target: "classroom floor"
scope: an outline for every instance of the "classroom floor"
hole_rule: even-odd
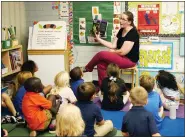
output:
[[[162,123],[162,128],[159,130],[162,136],[184,136],[184,105],[181,105],[177,111],[177,117],[175,120],[171,120],[168,116],[169,116],[169,111],[165,111],[165,115],[166,115]],[[128,102],[124,108],[120,111],[109,111],[101,110],[103,116],[105,120],[112,120],[114,127],[118,128],[117,129],[117,133],[116,136],[122,136],[121,131],[122,120],[124,115],[125,115],[128,110],[129,102]],[[27,128],[20,125],[12,124],[2,124],[2,127],[8,130],[9,134],[9,136],[29,136],[29,131]],[[55,136],[55,134],[51,134],[47,131],[44,132],[38,135],[39,136]],[[98,96],[94,99],[94,103],[96,103],[101,109],[101,104]]]

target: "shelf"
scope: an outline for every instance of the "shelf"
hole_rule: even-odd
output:
[[[2,52],[3,52],[12,50],[20,48],[22,48],[22,45],[17,45],[19,46],[15,46],[11,48],[6,49],[2,49],[1,53]]]
[[[12,74],[16,73],[20,71],[20,69],[16,70],[12,71],[14,72],[9,72],[5,74],[2,75],[2,77],[5,77]]]

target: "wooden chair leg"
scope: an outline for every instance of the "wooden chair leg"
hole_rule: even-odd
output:
[[[132,71],[132,88],[134,88],[134,70],[130,70]]]
[[[139,83],[138,78],[138,70],[135,70],[136,75],[135,78],[135,84],[136,82],[135,86],[138,86]]]

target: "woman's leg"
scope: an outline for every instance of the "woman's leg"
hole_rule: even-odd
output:
[[[114,53],[107,51],[102,51],[98,53],[97,53],[85,67],[86,71],[91,72],[92,72],[95,66],[97,65],[98,73],[99,86],[101,86],[102,79],[103,80],[106,76],[106,70],[107,66],[111,63],[115,63],[116,64],[121,68],[129,68],[135,66],[136,63],[133,62],[128,59],[127,57],[118,55]]]

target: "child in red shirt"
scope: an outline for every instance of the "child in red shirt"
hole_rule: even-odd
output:
[[[39,93],[43,91],[43,87],[40,79],[35,77],[34,77],[27,79],[24,84],[24,86],[27,92],[25,94],[22,103],[22,110],[26,120],[28,124],[28,127],[31,129],[30,136],[36,136],[36,131],[42,131],[48,128],[49,125],[52,119],[52,115],[55,118],[58,111],[59,107],[61,103],[61,97],[56,95],[50,95],[47,99],[39,94]],[[59,100],[56,104],[56,99],[59,99],[60,101]]]

